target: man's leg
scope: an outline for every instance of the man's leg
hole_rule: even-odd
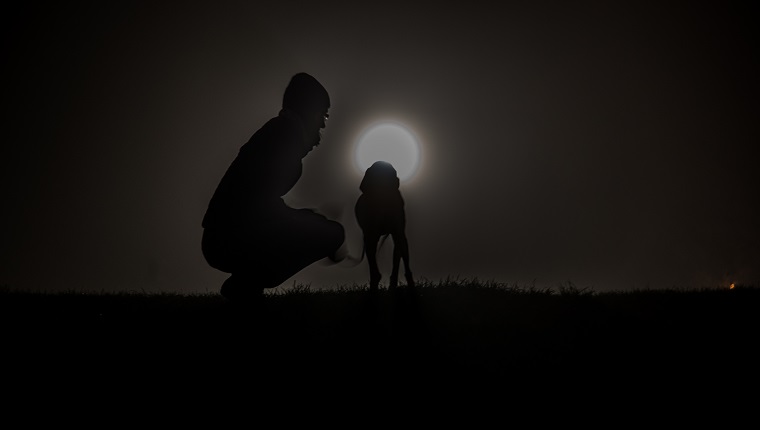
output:
[[[261,267],[265,269],[268,279],[277,286],[311,264],[325,258],[336,258],[345,241],[345,231],[342,225],[310,210],[296,210],[290,218],[277,229],[274,236],[269,236],[266,241],[271,244],[266,256],[262,257],[263,263]]]
[[[202,250],[204,257],[211,267],[231,275],[223,284],[220,291],[221,295],[228,299],[238,301],[248,301],[257,299],[263,296],[264,284],[261,279],[257,279],[249,269],[251,265],[251,252],[250,241],[242,241],[237,238],[241,235],[229,233],[223,233],[210,230],[204,230],[202,241]]]
[[[204,256],[213,268],[232,274],[222,287],[222,295],[231,299],[248,299],[260,297],[265,289],[277,287],[310,264],[327,257],[335,257],[345,241],[345,231],[341,224],[309,210],[293,210],[290,215],[274,225],[261,229],[261,234],[244,237],[204,232],[203,247]]]

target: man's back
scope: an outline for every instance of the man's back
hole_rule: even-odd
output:
[[[242,146],[222,178],[210,201],[202,223],[202,227],[223,230],[249,228],[250,223],[278,216],[287,208],[282,198],[295,184],[302,174],[301,156],[291,149],[299,146],[295,140],[302,138],[298,124],[282,115],[271,119],[252,136],[247,143]]]

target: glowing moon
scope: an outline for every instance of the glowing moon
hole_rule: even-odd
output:
[[[360,135],[355,150],[355,163],[361,174],[376,161],[385,161],[390,163],[394,166],[401,181],[408,180],[414,176],[419,166],[420,151],[417,139],[406,127],[398,123],[384,122],[370,127]]]

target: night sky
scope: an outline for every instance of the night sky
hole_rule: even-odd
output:
[[[196,293],[217,292],[227,275],[208,266],[200,253],[201,220],[217,183],[243,143],[279,109],[284,89],[291,75],[304,70],[319,79],[331,94],[330,118],[320,146],[304,160],[304,175],[286,199],[294,207],[315,207],[344,223],[350,253],[359,255],[362,238],[352,213],[362,175],[353,163],[356,139],[368,125],[384,119],[403,123],[420,139],[420,171],[400,187],[405,199],[412,270],[418,279],[470,278],[549,288],[568,283],[600,291],[619,289],[726,286],[732,282],[756,285],[760,275],[758,148],[760,142],[758,10],[748,2],[540,1],[396,2],[368,3],[325,0],[313,2],[29,2],[3,12],[4,136],[0,157],[1,198],[0,286],[26,290],[138,291]],[[315,288],[368,283],[367,264],[330,266],[317,262],[282,285],[307,284]],[[389,257],[380,263],[387,281]],[[390,240],[381,253],[390,256]]]

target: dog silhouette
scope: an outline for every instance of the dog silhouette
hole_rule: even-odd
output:
[[[369,266],[370,276],[370,290],[377,290],[380,282],[381,276],[377,261],[378,242],[381,246],[390,234],[394,244],[392,264],[392,269],[389,280],[389,288],[397,288],[400,262],[403,260],[407,285],[413,288],[414,282],[409,260],[409,248],[405,231],[406,227],[405,203],[400,191],[400,182],[395,169],[390,163],[383,161],[377,161],[366,170],[360,186],[362,193],[355,204],[355,215],[363,234],[363,255],[366,254]]]

